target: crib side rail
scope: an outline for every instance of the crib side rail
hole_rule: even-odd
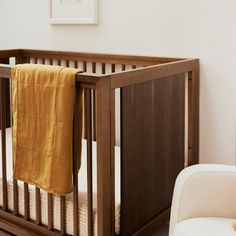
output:
[[[24,183],[24,203],[25,215],[23,216],[19,215],[19,198],[18,185],[16,180],[13,180],[13,206],[13,210],[10,210],[9,207],[12,203],[9,202],[8,189],[7,174],[8,170],[7,166],[6,137],[7,139],[6,132],[8,117],[10,117],[10,110],[6,109],[11,105],[6,101],[10,100],[9,87],[11,75],[11,66],[6,64],[0,64],[0,107],[1,141],[1,163],[2,175],[0,176],[2,184],[1,188],[2,196],[2,205],[0,208],[0,227],[10,233],[16,235],[20,235],[24,236],[29,235],[36,235],[59,236],[58,232],[54,231],[50,231],[44,226],[37,222],[37,218],[39,217],[39,213],[37,209],[40,206],[38,201],[36,200],[36,221],[30,220],[29,215],[29,199],[28,184]],[[8,63],[9,59],[4,59],[4,62]],[[36,192],[36,198],[38,197]],[[3,60],[0,61],[3,62]]]
[[[188,165],[195,164],[199,162],[199,88],[199,59],[184,59],[179,61],[174,61],[159,65],[149,66],[145,68],[140,68],[129,71],[120,72],[107,75],[111,81],[111,89],[123,88],[127,86],[131,86],[150,81],[154,81],[158,79],[167,78],[170,76],[182,74],[187,72],[188,82],[188,129],[188,145],[189,149],[188,154]]]
[[[0,62],[1,60],[1,59],[5,59],[9,60],[10,57],[16,57],[20,55],[20,50],[18,49],[11,49],[7,50],[0,50]]]
[[[0,78],[3,78],[10,79],[11,71],[11,66],[7,64],[0,64]]]
[[[157,65],[155,64],[167,63],[172,61],[176,61],[183,60],[183,58],[161,57],[146,56],[128,55],[111,54],[95,53],[78,52],[60,51],[38,50],[21,49],[20,52],[22,57],[28,57],[47,58],[65,60],[73,60],[80,59],[81,61],[94,62],[114,64],[132,65],[143,66]]]
[[[188,165],[194,164],[198,163],[199,141],[199,59],[185,59],[185,60],[166,63],[161,65],[149,66],[145,68],[138,68],[131,71],[124,71],[110,74],[99,77],[96,84],[97,94],[97,138],[98,172],[98,231],[99,235],[114,235],[114,210],[114,167],[114,127],[115,119],[114,115],[115,105],[115,89],[121,88],[121,107],[126,103],[130,104],[124,114],[121,108],[121,152],[124,157],[121,157],[121,235],[134,235],[136,236],[148,234],[158,226],[160,222],[168,219],[170,202],[170,198],[173,188],[173,182],[177,174],[184,166],[184,143],[185,129],[184,125],[185,115],[185,75],[188,75],[187,83],[188,97],[188,131]],[[146,173],[141,171],[150,169],[151,163],[158,166],[157,159],[160,150],[153,151],[149,147],[143,152],[141,147],[140,140],[149,140],[149,134],[143,131],[145,135],[142,137],[137,136],[137,141],[132,140],[132,132],[135,136],[135,130],[139,130],[142,121],[147,111],[150,117],[146,124],[147,130],[159,130],[155,122],[162,122],[165,126],[171,123],[174,131],[170,131],[171,139],[163,142],[164,148],[173,145],[179,137],[178,146],[174,146],[176,151],[180,150],[181,154],[177,155],[176,166],[173,171],[170,163],[167,164],[171,175],[170,181],[159,176],[155,171]],[[147,184],[144,179],[150,179],[149,187],[153,184],[159,183],[161,177],[163,181],[167,181],[165,188],[166,199],[162,203],[162,205],[154,205],[157,200],[152,199],[154,195],[158,197],[156,193],[148,192],[149,203],[145,202],[145,197],[141,198],[134,195],[145,191]],[[161,104],[158,100],[159,97],[157,89],[160,86],[163,90],[160,95],[164,100],[170,101],[168,95],[170,93],[171,102],[177,101],[171,105],[171,113],[169,114],[165,104]],[[140,119],[140,123],[136,126],[133,117],[130,113],[132,109],[136,109],[137,118]],[[165,113],[163,117],[163,121],[158,121],[159,117],[153,108],[154,104],[160,111]],[[158,139],[155,133],[150,139],[150,145],[146,142],[147,146],[154,147]],[[135,184],[129,181],[135,175],[140,185]],[[168,156],[162,156],[163,160],[167,157],[169,161],[173,160],[169,152]],[[178,116],[175,120],[170,114],[174,114],[177,112]],[[155,152],[157,156],[147,157]],[[136,162],[135,156],[140,156],[140,159]],[[141,209],[146,203],[147,209]],[[135,215],[133,209],[139,209]],[[139,215],[138,212],[143,211],[143,216]],[[164,82],[157,85],[158,80]],[[165,121],[165,114],[169,121]],[[151,191],[155,191],[154,184]],[[124,127],[124,122],[129,125]],[[159,132],[166,133],[163,129]],[[138,103],[141,107],[135,107]],[[162,194],[159,189],[158,194]],[[176,111],[177,106],[180,110]],[[142,158],[139,154],[143,153]],[[123,140],[126,135],[126,141]],[[138,143],[140,144],[137,150]]]
[[[129,72],[119,72],[108,76],[111,82],[111,91],[117,88],[121,90],[121,170],[121,236],[132,235],[136,236],[147,235],[151,235],[163,222],[167,222],[169,217],[171,198],[175,179],[179,172],[184,168],[185,156],[185,144],[187,147],[187,165],[197,164],[199,160],[199,59],[186,59],[186,60],[167,63],[133,70]],[[187,138],[187,146],[184,139]],[[187,126],[184,125],[187,119]]]
[[[115,73],[111,75],[111,87],[112,89],[119,88],[149,81],[161,78],[170,76],[171,75],[184,73],[189,72],[195,70],[198,63],[198,59],[184,59],[186,60],[170,62],[163,64],[159,65],[155,65],[144,68],[140,68],[127,72],[123,72]]]
[[[0,210],[0,216],[1,220],[0,227],[1,227],[10,232],[19,235],[29,235],[29,231],[34,235],[46,235],[50,236],[61,235],[66,235],[66,198],[63,196],[60,197],[60,204],[61,228],[60,232],[54,230],[53,223],[53,198],[52,194],[48,194],[48,228],[41,224],[41,208],[40,189],[35,187],[36,206],[35,204],[36,220],[32,221],[29,213],[30,209],[29,198],[29,188],[27,183],[24,183],[24,216],[19,216],[19,193],[17,181],[13,179],[14,202],[13,211],[9,211],[8,202],[7,170],[6,155],[6,99],[10,95],[6,96],[6,85],[11,78],[11,66],[9,65],[0,64],[0,111],[2,130],[1,128],[2,156],[2,166],[1,164],[2,172],[2,187],[1,191],[3,192],[3,206]],[[91,112],[89,113],[91,109],[91,101],[87,100],[91,97],[91,88],[95,89],[95,84],[97,79],[95,76],[91,76],[91,78],[87,78],[86,74],[77,80],[77,86],[76,91],[78,92],[79,87],[84,87],[87,95],[85,99],[86,103],[87,120],[86,124],[87,130],[87,139],[90,144],[88,148],[91,155],[91,146],[92,142],[91,135],[91,125],[88,127],[91,122]],[[78,177],[77,168],[78,164],[76,158],[73,158],[73,197],[74,235],[79,235],[79,231],[78,218],[80,214],[78,202],[79,198],[78,193]],[[88,196],[89,226],[88,224],[89,232],[89,236],[93,236],[93,214],[91,169],[91,161],[88,168],[88,177],[91,180],[88,186]],[[78,124],[75,122],[73,126],[74,127],[73,150],[73,156],[76,157],[78,150],[78,139],[77,134]],[[12,223],[16,224],[16,226],[12,228]],[[75,110],[79,107],[75,104]],[[73,120],[77,121],[76,116]],[[78,114],[75,111],[75,116]],[[74,102],[77,102],[76,98]]]
[[[131,86],[140,85],[148,81],[155,81],[162,78],[166,78],[180,74],[188,73],[189,77],[188,82],[189,98],[189,114],[188,118],[189,122],[189,164],[198,163],[198,128],[199,122],[198,118],[199,108],[199,73],[198,60],[193,59],[180,61],[178,60],[159,65],[149,66],[145,68],[138,68],[131,71],[125,71],[113,73],[109,73],[109,75],[92,75],[88,73],[82,73],[77,75],[77,81],[78,85],[89,90],[96,90],[96,98],[97,146],[97,156],[98,164],[97,169],[98,181],[97,185],[98,191],[97,199],[98,203],[98,235],[106,236],[115,235],[114,230],[114,152],[115,134],[114,128],[115,92],[115,88],[123,88]],[[0,65],[0,78],[10,78],[10,67],[8,66]],[[139,234],[137,231],[137,235],[141,235],[145,232],[146,228],[154,227],[155,219],[154,220],[150,227],[146,225],[144,226],[139,224]],[[18,57],[17,62],[19,63],[26,59],[23,57]],[[22,221],[22,225],[30,226],[28,221]],[[7,216],[7,212],[1,211],[1,214]],[[128,234],[124,230],[122,236],[130,235]],[[87,98],[91,97],[87,90],[88,94]],[[119,63],[123,62],[121,57]],[[88,131],[91,130],[88,126]],[[39,229],[43,228],[38,226]],[[21,50],[21,56],[23,55]],[[132,61],[136,63],[138,61]],[[64,201],[62,201],[62,207]]]
[[[110,78],[99,76],[92,76],[85,73],[77,75],[77,79],[78,85],[87,89],[85,90],[87,102],[90,97],[89,90],[96,87],[97,95],[96,103],[97,107],[97,154],[98,164],[97,168],[98,178],[98,219],[98,235],[115,235],[114,228],[115,230],[114,221],[114,216],[111,209],[114,209],[114,173],[111,168],[112,164],[111,165],[112,160],[111,156],[113,156],[112,145],[114,148],[114,138],[114,124],[111,120],[111,108],[114,112],[114,93],[111,93],[110,86]],[[4,209],[3,207],[4,212],[0,212],[0,216],[10,216],[6,212],[8,210],[7,204],[6,167],[6,153],[5,148],[3,148],[3,156],[2,154],[3,162],[3,173]],[[7,65],[0,65],[0,83],[3,85],[7,79],[10,79],[11,71],[11,66]],[[78,181],[76,171],[77,163],[74,163],[73,175],[76,182]],[[88,139],[91,144],[91,128],[87,128]],[[23,221],[21,218],[23,224],[29,228],[33,224],[28,224],[28,221]],[[4,87],[1,86],[1,96],[5,99]],[[89,221],[90,235],[92,235],[92,222]],[[53,235],[52,231],[44,231],[45,235]],[[5,132],[2,132],[2,141],[6,141]],[[77,222],[78,210],[78,205],[77,207],[76,214],[74,214],[75,219]],[[35,229],[42,231],[42,228],[35,225]],[[2,118],[6,112],[5,110],[1,110]],[[25,184],[25,193],[28,193],[27,184]],[[5,119],[3,119],[3,131],[5,131],[4,125]],[[111,132],[111,125],[113,125],[113,135]],[[26,220],[28,220],[28,210],[26,209],[27,216]],[[29,200],[25,198],[27,206]],[[78,199],[77,194],[73,198]],[[4,104],[1,108],[6,109]],[[113,106],[111,106],[111,99],[113,102]],[[74,187],[76,188],[77,184],[75,182]],[[62,216],[66,213],[61,212]],[[65,231],[64,226],[61,230]],[[92,194],[90,190],[90,199]],[[88,125],[89,120],[88,120],[86,125]],[[18,221],[20,219],[14,218]],[[4,142],[3,147],[6,145]],[[88,119],[89,119],[89,115],[87,115]],[[63,210],[65,208],[61,206]],[[75,148],[74,152],[76,152]]]
[[[86,73],[79,73],[76,77],[76,81],[78,86],[84,88],[96,88],[96,83],[97,83],[99,79],[103,77],[102,75],[93,75]],[[12,66],[8,64],[1,64],[1,60],[0,62],[0,78],[11,79],[11,70]]]

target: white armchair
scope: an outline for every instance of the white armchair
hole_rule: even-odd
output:
[[[184,169],[179,175],[176,181],[175,186],[172,204],[170,224],[169,236],[236,236],[236,232],[233,227],[233,225],[236,221],[236,166],[214,165],[196,165]]]

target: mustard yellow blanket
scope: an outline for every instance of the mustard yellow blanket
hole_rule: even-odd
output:
[[[49,192],[64,195],[72,192],[72,146],[73,124],[73,118],[75,94],[75,76],[79,71],[78,69],[66,68],[55,66],[25,64],[14,66],[12,72],[13,120],[13,157],[14,165],[13,178],[33,184]],[[81,140],[82,117],[81,91],[79,97],[79,140]],[[81,144],[78,145],[81,150]]]

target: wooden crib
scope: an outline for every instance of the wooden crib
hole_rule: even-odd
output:
[[[33,189],[26,183],[20,183],[16,180],[12,180],[13,199],[9,199],[9,187],[7,176],[8,169],[7,165],[6,142],[6,127],[10,127],[11,123],[10,110],[10,91],[9,87],[11,68],[13,64],[27,63],[60,65],[69,67],[82,68],[84,72],[75,76],[77,88],[84,88],[84,136],[86,140],[87,176],[87,205],[86,209],[87,233],[80,233],[80,202],[78,185],[77,160],[73,159],[73,193],[71,197],[73,205],[73,235],[104,236],[118,235],[126,236],[130,235],[137,236],[151,235],[161,225],[167,223],[169,216],[172,193],[176,176],[185,166],[198,163],[199,147],[199,60],[193,59],[133,56],[34,50],[18,50],[0,50],[0,102],[1,130],[2,186],[0,192],[2,196],[2,206],[0,206],[0,228],[14,235],[46,235],[50,236],[67,235],[67,197],[59,195],[59,209],[60,229],[54,229],[54,195],[47,193],[47,224],[42,224],[42,191],[38,188]],[[121,197],[119,231],[115,231],[115,157],[115,145],[120,145],[120,193]],[[94,142],[96,146],[96,158],[97,183],[93,182]],[[74,138],[73,153],[77,152],[76,122],[74,125]],[[30,193],[34,190],[35,206],[30,205]],[[19,192],[22,185],[23,191],[23,206],[19,198]],[[35,218],[31,217],[30,212],[34,206]],[[97,194],[92,190],[96,184]],[[96,208],[96,217],[94,217],[94,208]],[[96,206],[94,206],[94,198],[96,198]],[[23,207],[23,213],[18,212]]]

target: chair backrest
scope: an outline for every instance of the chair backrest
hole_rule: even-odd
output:
[[[195,165],[197,166],[188,167],[180,173],[176,181],[172,204],[170,227],[170,236],[172,236],[175,225],[179,222],[190,218],[201,217],[215,217],[236,218],[236,206],[235,202],[236,190],[236,166],[214,165]]]

